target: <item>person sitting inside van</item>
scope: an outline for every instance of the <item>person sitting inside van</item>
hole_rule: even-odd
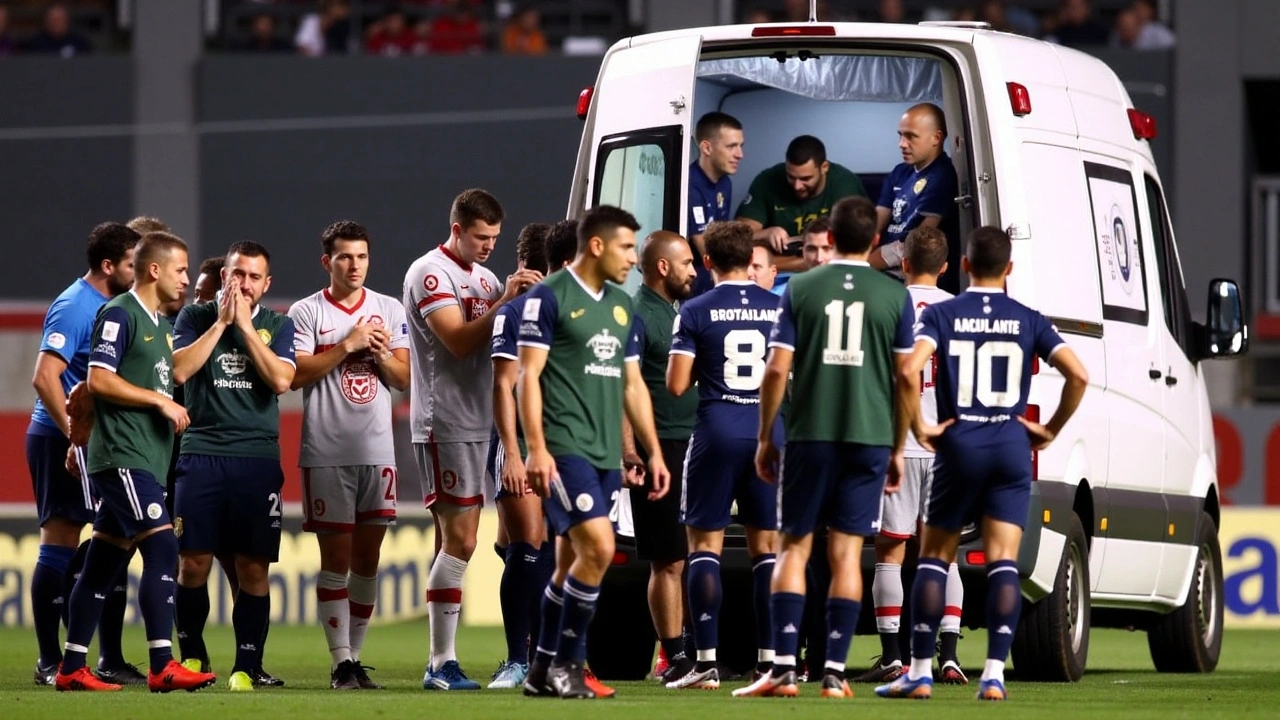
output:
[[[746,197],[737,212],[737,219],[751,224],[755,239],[767,239],[778,254],[777,266],[780,273],[797,272],[807,269],[803,259],[787,252],[787,247],[799,242],[806,224],[821,216],[829,214],[836,201],[849,196],[868,196],[858,175],[842,166],[828,161],[825,146],[821,140],[811,135],[803,135],[793,139],[787,147],[784,161],[762,171],[752,181]]]
[[[801,238],[801,257],[804,263],[800,271],[808,270],[827,264],[833,256],[834,248],[830,235],[830,217],[825,214],[812,220],[805,226]],[[794,273],[778,273],[771,290],[775,294],[781,296],[790,278]]]
[[[943,148],[947,133],[945,115],[939,107],[931,103],[921,103],[911,107],[901,117],[898,129],[899,147],[904,161],[893,169],[883,183],[877,207],[877,226],[880,244],[869,255],[869,264],[900,280],[904,279],[901,268],[905,238],[912,230],[921,226],[939,226],[946,233],[949,228],[948,221],[956,218],[957,175],[953,165]],[[953,244],[957,239],[953,237],[948,239]]]

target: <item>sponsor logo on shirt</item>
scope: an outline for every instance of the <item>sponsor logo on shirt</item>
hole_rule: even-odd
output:
[[[161,385],[167,389],[170,385],[170,366],[166,358],[160,358],[157,362],[154,367],[157,377]],[[157,390],[171,399],[171,393],[167,391]]]
[[[586,345],[594,354],[598,362],[584,365],[584,374],[612,378],[619,378],[623,375],[621,368],[608,364],[617,354],[618,350],[622,347],[622,341],[616,336],[609,333],[608,329],[603,329],[587,341]]]
[[[585,313],[585,308],[581,308],[570,312],[570,319],[576,319],[583,316]]]
[[[62,349],[66,343],[66,337],[62,333],[56,332],[52,332],[47,337],[45,343],[50,347],[54,349]]]
[[[425,289],[429,292],[433,292],[439,287],[439,280],[435,275],[429,274],[425,276],[423,283]]]
[[[94,354],[99,354],[108,356],[114,359],[117,357],[114,346],[109,342],[100,342],[94,349]]]
[[[103,323],[102,335],[102,339],[108,342],[113,342],[117,339],[120,327],[119,323],[114,321],[107,321]]]

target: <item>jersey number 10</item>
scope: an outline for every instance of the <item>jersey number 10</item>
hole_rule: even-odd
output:
[[[1021,377],[1023,369],[1023,350],[1017,343],[1006,341],[986,341],[979,346],[972,340],[954,340],[949,343],[949,355],[958,359],[958,373],[956,391],[956,403],[958,407],[972,407],[975,393],[975,374],[977,399],[987,408],[1012,408],[1021,400]],[[1007,358],[1004,391],[993,390],[993,362],[995,358]]]

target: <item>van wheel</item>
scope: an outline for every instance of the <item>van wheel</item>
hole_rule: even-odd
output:
[[[1082,678],[1088,654],[1091,608],[1088,540],[1079,517],[1073,513],[1052,593],[1034,604],[1024,605],[1012,648],[1013,665],[1019,679],[1056,682],[1073,682]]]
[[[613,577],[606,576],[587,637],[587,663],[593,673],[603,680],[644,680],[651,670],[655,651],[655,636],[647,599],[647,566],[644,575]]]
[[[1149,647],[1156,670],[1162,672],[1195,673],[1209,673],[1216,668],[1221,651],[1224,607],[1222,560],[1217,528],[1208,513],[1201,513],[1198,524],[1196,542],[1198,549],[1195,568],[1187,598],[1183,605],[1170,613],[1158,616],[1148,632]]]

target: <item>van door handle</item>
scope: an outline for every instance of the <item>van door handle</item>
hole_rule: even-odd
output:
[[[1178,379],[1170,375],[1165,377],[1165,384],[1168,386],[1172,386],[1177,385]]]
[[[1162,372],[1152,367],[1149,371],[1149,378],[1153,380],[1159,380],[1162,376]]]

